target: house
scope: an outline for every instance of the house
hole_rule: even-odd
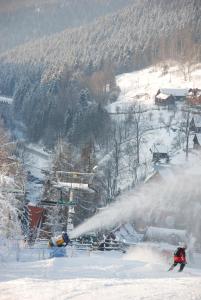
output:
[[[189,127],[190,131],[192,131],[196,133],[201,133],[201,120],[197,119],[196,120],[193,116],[190,122],[190,126]]]
[[[168,95],[172,95],[175,99],[177,101],[186,100],[187,94],[188,96],[189,89],[182,89],[178,88],[176,89],[168,88],[170,89],[164,88],[160,89],[160,92],[163,93],[164,93]]]
[[[187,89],[175,89],[161,88],[163,89],[159,89],[155,97],[155,103],[159,105],[162,105],[163,102],[164,104],[163,105],[170,105],[169,104],[170,101],[170,104],[174,104],[175,101],[179,101],[186,100],[187,94],[188,96],[189,90]],[[167,102],[167,104],[166,103]]]
[[[155,97],[155,104],[158,105],[165,105],[163,106],[169,105],[173,105],[175,104],[175,100],[173,96],[172,95],[168,95],[160,92],[161,93],[158,93]]]
[[[151,152],[153,156],[152,161],[156,163],[157,162],[162,162],[160,161],[165,160],[166,163],[169,162],[170,158],[166,147],[163,145],[158,144],[160,145],[158,145],[154,144],[153,148],[150,149]]]
[[[189,89],[189,92],[187,98],[188,103],[192,105],[201,105],[201,89],[195,88],[197,89]]]

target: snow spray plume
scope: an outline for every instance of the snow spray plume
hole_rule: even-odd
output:
[[[200,219],[201,209],[201,186],[200,182],[201,174],[201,170],[199,161],[192,166],[186,163],[183,167],[178,169],[168,168],[167,173],[164,178],[157,181],[153,181],[145,184],[142,184],[137,188],[131,191],[125,193],[118,197],[118,199],[104,210],[95,215],[73,230],[71,234],[71,238],[74,238],[91,231],[98,231],[104,229],[108,229],[125,222],[132,222],[136,220],[142,220],[147,224],[154,221],[159,223],[162,215],[169,216],[176,216],[176,220],[182,217],[182,222],[185,222],[186,228],[190,229],[194,221]],[[168,223],[164,225],[168,228]]]
[[[123,258],[124,260],[128,260],[130,261],[132,260],[150,263],[153,268],[156,268],[156,265],[158,265],[158,268],[162,268],[163,271],[164,269],[164,267],[162,266],[167,264],[167,259],[163,253],[162,254],[162,249],[159,248],[151,244],[139,244],[132,247],[130,247],[127,251]]]

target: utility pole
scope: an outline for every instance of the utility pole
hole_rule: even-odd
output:
[[[74,205],[69,205],[68,215],[67,228],[68,233],[74,229],[73,220],[72,216],[73,216],[75,212],[74,207]],[[70,204],[73,203],[73,199],[74,195],[72,187],[69,191],[69,200]]]
[[[189,147],[189,143],[190,127],[190,111],[189,109],[187,113],[186,128],[186,133],[185,131],[186,137],[186,160],[188,160]]]

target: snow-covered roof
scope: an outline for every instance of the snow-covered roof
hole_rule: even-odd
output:
[[[134,244],[142,240],[142,234],[138,234],[135,230],[133,226],[131,224],[127,223],[120,226],[113,231],[117,240],[125,242],[125,243]]]
[[[145,178],[144,183],[146,183],[153,179],[154,177],[158,175],[158,172],[154,170]]]
[[[177,89],[167,88],[163,88],[159,90],[161,91],[160,92],[167,95],[172,95],[178,97],[184,97],[188,95],[188,89]]]
[[[13,100],[12,98],[8,98],[6,97],[0,96],[0,103],[12,104]]]
[[[160,98],[160,99],[164,100],[168,99],[170,95],[168,95],[163,93],[159,93],[156,97],[156,98]]]
[[[81,183],[77,183],[63,182],[58,181],[56,184],[53,185],[57,188],[64,188],[71,189],[80,190],[84,190],[89,192],[93,192],[93,190],[89,188],[88,184]]]

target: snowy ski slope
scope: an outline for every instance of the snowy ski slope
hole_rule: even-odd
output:
[[[0,299],[3,300],[64,300],[70,299],[81,300],[125,300],[129,299],[142,300],[201,300],[201,270],[197,269],[186,268],[182,274],[175,271],[167,273],[168,265],[158,254],[154,253],[149,250],[145,252],[134,250],[127,254],[121,254],[117,252],[93,252],[89,255],[88,251],[81,254],[75,254],[71,257],[72,251],[69,249],[69,257],[63,258],[57,258],[26,263],[14,263],[6,265],[1,265],[0,284]]]

